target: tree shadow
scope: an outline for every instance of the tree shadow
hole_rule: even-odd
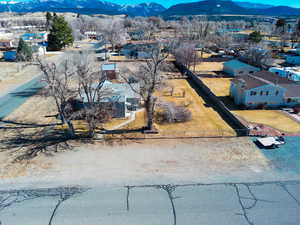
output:
[[[19,91],[10,93],[10,95],[15,96],[13,97],[18,97],[25,98],[32,97],[32,96],[37,94],[41,89],[42,88],[29,88],[31,89],[27,89],[24,91]]]
[[[50,127],[56,126],[58,125],[62,125],[62,123],[54,123],[46,124],[30,123],[20,122],[8,120],[3,120],[1,117],[0,119],[0,129],[5,130],[11,130],[20,129],[33,128]],[[1,125],[5,125],[3,126],[1,126]]]
[[[73,147],[69,141],[78,139],[77,137],[73,137],[68,134],[65,130],[57,130],[54,126],[50,126],[43,127],[39,129],[16,129],[3,136],[6,136],[0,140],[0,151],[7,151],[12,154],[16,155],[14,162],[33,159],[35,157],[40,153],[51,154],[66,150],[71,150]]]

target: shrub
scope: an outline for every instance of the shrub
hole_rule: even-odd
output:
[[[190,111],[187,107],[177,105],[173,103],[167,102],[169,103],[164,103],[159,105],[159,108],[157,112],[156,113],[156,121],[159,123],[168,123],[185,122],[189,121],[192,119],[192,115]]]

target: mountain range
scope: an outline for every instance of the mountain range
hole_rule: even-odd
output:
[[[222,14],[241,15],[264,15],[273,16],[296,15],[300,15],[300,8],[294,8],[286,6],[275,6],[263,4],[246,2],[234,2],[231,0],[204,0],[197,2],[177,4],[167,9],[162,5],[155,3],[144,3],[133,5],[122,5],[100,0],[40,0],[16,1],[0,1],[0,12],[10,11],[17,12],[43,12],[47,11],[64,12],[71,12],[85,14],[106,14],[110,15],[125,14],[132,16],[154,16],[159,15],[163,16],[184,15],[218,15]]]

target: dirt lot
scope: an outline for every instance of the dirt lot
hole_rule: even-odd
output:
[[[24,179],[28,182],[59,182],[69,184],[86,184],[86,182],[104,183],[108,185],[117,183],[122,184],[152,183],[169,182],[195,182],[209,179],[213,180],[223,175],[235,175],[241,172],[247,172],[257,173],[268,169],[268,161],[254,145],[250,139],[246,138],[235,138],[231,139],[197,139],[175,140],[151,140],[135,142],[122,142],[106,144],[102,143],[78,145],[75,149],[70,151],[57,153],[47,156],[42,154],[33,160],[27,162],[11,163],[6,152],[0,152],[0,183],[6,182],[10,182],[9,178],[19,177],[20,180]]]

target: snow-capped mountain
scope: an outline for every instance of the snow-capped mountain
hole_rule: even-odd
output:
[[[107,1],[95,0],[31,0],[24,2],[19,2],[15,1],[11,3],[7,1],[0,0],[4,4],[0,4],[0,12],[11,10],[17,12],[34,12],[45,11],[68,12],[72,12],[86,14],[108,14],[112,15],[117,14],[126,14],[132,16],[148,16],[157,15],[166,9],[161,5],[156,3],[145,3],[134,5],[121,5],[113,3]]]

